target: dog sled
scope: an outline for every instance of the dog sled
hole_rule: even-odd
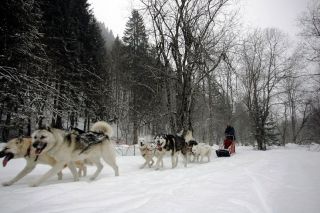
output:
[[[230,157],[231,155],[231,154],[235,153],[235,143],[234,136],[232,135],[227,135],[223,143],[217,151],[216,149],[216,153],[217,157]]]
[[[216,150],[216,153],[217,157],[230,157],[230,153],[229,150],[225,149],[220,149]]]

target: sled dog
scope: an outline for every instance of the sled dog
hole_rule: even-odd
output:
[[[90,131],[92,133],[88,139],[82,138],[80,134],[72,133],[65,134],[62,130],[52,128],[36,130],[32,135],[32,144],[35,149],[35,153],[40,156],[46,154],[52,157],[56,160],[56,164],[46,173],[32,184],[30,186],[38,186],[54,174],[61,170],[65,164],[69,163],[71,169],[76,181],[79,180],[78,175],[75,170],[73,163],[78,160],[83,160],[87,159],[91,162],[96,165],[97,169],[95,173],[90,178],[90,180],[94,180],[100,173],[103,168],[100,158],[102,157],[104,161],[112,167],[117,177],[119,174],[118,167],[116,163],[116,154],[112,143],[109,139],[112,135],[112,127],[108,123],[101,121],[97,121],[92,127]],[[84,145],[87,140],[93,139],[92,135],[96,134],[103,134],[103,137],[99,136],[100,143],[95,143],[90,147]]]
[[[195,160],[195,156],[193,152],[192,151],[193,146],[198,145],[198,142],[194,141],[196,140],[192,140],[188,142],[187,145],[187,152],[188,162],[194,162]]]
[[[37,158],[36,153],[35,155],[35,150],[32,146],[32,142],[31,137],[18,137],[20,138],[15,138],[8,141],[3,149],[0,153],[0,158],[4,158],[3,161],[3,167],[5,167],[10,160],[13,159],[23,158],[26,160],[26,164],[22,171],[17,174],[14,178],[6,182],[2,183],[3,186],[9,186],[13,184],[21,179],[28,174],[35,168],[38,163],[42,164],[46,164],[52,166],[54,166],[56,162],[55,159],[46,154],[41,155]],[[78,173],[81,174],[85,174],[86,170],[86,167],[83,162],[79,161],[75,165],[79,168]],[[62,178],[62,172],[60,171],[56,174],[58,174],[58,179],[61,180]]]
[[[154,143],[147,142],[146,143],[144,138],[139,138],[139,147],[141,155],[145,160],[145,163],[139,168],[143,169],[146,165],[148,165],[150,169],[154,163],[153,156],[154,158],[155,147],[156,147]]]
[[[201,164],[203,162],[203,158],[206,157],[207,157],[208,162],[210,162],[210,157],[212,152],[211,147],[210,145],[204,144],[197,144],[199,145],[194,145],[192,148],[192,152],[194,155],[197,162],[199,162],[199,158],[200,156],[200,160]]]
[[[160,134],[155,136],[154,141],[156,145],[156,152],[155,154],[157,158],[155,169],[157,170],[162,166],[163,168],[163,158],[166,153],[167,152],[171,152],[171,156],[172,168],[176,167],[178,163],[178,156],[181,152],[184,158],[184,166],[187,167],[187,147],[186,142],[184,137],[177,135],[164,134]]]

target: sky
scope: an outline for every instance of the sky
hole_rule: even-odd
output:
[[[297,24],[297,18],[307,7],[309,0],[235,0],[241,8],[240,13],[245,27],[258,27],[262,28],[271,27],[275,27],[280,29],[286,33],[292,38],[295,39],[299,31]],[[99,21],[104,22],[107,27],[113,31],[114,35],[119,35],[121,38],[125,27],[125,25],[129,18],[132,11],[140,0],[88,0],[96,17]]]
[[[105,26],[112,30],[115,36],[119,35],[119,37],[122,37],[125,26],[131,14],[131,10],[136,8],[134,6],[135,4],[133,0],[88,0],[88,1],[91,5],[91,7],[97,20],[101,22],[104,22]]]
[[[79,182],[74,182],[69,169],[63,169],[63,179],[58,181],[56,175],[38,187],[29,187],[28,184],[37,179],[51,168],[46,165],[37,165],[36,169],[16,183],[7,187],[0,186],[0,199],[1,213],[51,213],[63,212],[72,213],[96,213],[100,212],[123,213],[249,213],[318,213],[320,208],[319,198],[320,194],[320,146],[314,143],[311,147],[288,144],[284,147],[272,148],[266,151],[257,151],[250,147],[236,147],[236,154],[228,158],[217,158],[213,151],[210,163],[205,157],[203,163],[189,163],[185,169],[180,157],[177,168],[171,169],[170,155],[164,158],[164,167],[157,171],[153,168],[138,169],[145,162],[141,156],[117,156],[117,162],[121,176],[115,177],[111,168],[105,165],[101,173],[95,181],[89,181],[89,177],[95,172],[95,166],[88,166],[88,177],[81,177]],[[15,176],[25,165],[25,159],[12,159],[6,167],[0,167],[0,183],[7,181]],[[123,146],[123,151],[128,148]]]

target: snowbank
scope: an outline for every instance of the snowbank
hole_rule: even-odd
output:
[[[319,200],[320,194],[320,152],[309,152],[298,147],[296,149],[288,148],[263,151],[256,151],[242,147],[237,147],[237,153],[229,158],[216,158],[213,152],[211,163],[191,163],[185,169],[180,161],[176,169],[170,169],[171,162],[169,157],[165,158],[165,168],[157,172],[153,168],[139,169],[144,160],[141,156],[118,156],[118,163],[120,170],[120,176],[115,178],[111,168],[106,166],[96,181],[89,181],[89,177],[84,177],[78,182],[73,182],[70,172],[65,168],[63,181],[58,181],[55,176],[39,187],[31,188],[27,184],[48,170],[48,166],[40,165],[30,174],[15,185],[8,187],[0,187],[1,198],[0,203],[2,213],[23,212],[73,212],[78,213],[87,212],[109,212],[116,213],[121,212],[154,213],[173,212],[190,213],[194,212],[209,213],[226,213],[230,212],[243,213],[318,213],[320,208]],[[11,160],[6,168],[0,168],[0,183],[10,179],[20,171],[24,165],[24,160]],[[88,170],[88,175],[93,174],[95,168],[91,166]]]

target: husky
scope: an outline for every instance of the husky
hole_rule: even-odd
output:
[[[55,159],[46,154],[39,156],[35,155],[35,150],[32,146],[32,142],[31,137],[18,137],[20,138],[15,138],[8,141],[3,149],[0,153],[0,158],[4,157],[3,164],[4,168],[10,160],[13,159],[23,158],[26,160],[26,164],[22,171],[17,174],[14,178],[6,182],[2,183],[3,186],[9,186],[13,184],[21,179],[28,174],[35,168],[38,163],[53,166],[55,165],[56,161]],[[79,161],[80,162],[76,162],[76,166],[79,168],[78,173],[81,174],[86,174],[86,167],[83,162]],[[62,172],[58,170],[57,174],[58,176],[58,180],[62,180]]]
[[[56,164],[50,170],[29,186],[38,186],[54,174],[61,170],[65,164],[69,163],[71,169],[76,181],[80,180],[73,164],[76,160],[83,160],[87,159],[91,162],[96,165],[97,169],[95,173],[90,178],[91,181],[97,178],[103,168],[103,164],[100,162],[101,156],[104,161],[112,167],[115,173],[115,176],[119,176],[118,167],[116,163],[116,157],[115,150],[112,143],[109,139],[113,134],[112,127],[107,123],[103,121],[97,121],[92,127],[88,138],[91,140],[93,135],[99,135],[100,143],[87,143],[92,146],[83,145],[88,141],[79,134],[71,133],[65,134],[62,130],[52,128],[36,130],[32,135],[32,144],[35,149],[35,153],[40,156],[46,154],[52,157],[56,160]]]
[[[144,138],[139,138],[139,147],[141,155],[145,160],[145,163],[139,168],[142,169],[147,165],[148,165],[150,169],[154,163],[153,156],[154,158],[155,148],[156,147],[154,143],[147,143]]]
[[[195,161],[195,157],[193,151],[192,153],[192,148],[194,145],[198,145],[198,142],[194,139],[192,135],[192,131],[188,130],[184,138],[185,138],[185,139],[187,146],[187,154],[188,162],[193,162]],[[191,158],[192,156],[192,160]]]
[[[163,168],[163,158],[166,153],[167,152],[171,152],[171,156],[172,168],[176,167],[178,163],[178,154],[180,153],[183,155],[184,159],[184,166],[187,167],[187,147],[186,142],[184,137],[177,135],[164,134],[160,134],[155,136],[154,141],[156,145],[156,152],[155,154],[157,158],[157,163],[156,161],[155,169],[157,170],[162,166]]]
[[[190,140],[187,144],[187,152],[188,162],[194,162],[195,160],[195,156],[193,152],[192,151],[193,146],[198,145],[198,142],[194,140]]]
[[[212,150],[211,151],[211,146],[206,144],[197,144],[199,145],[194,145],[192,148],[192,152],[194,155],[197,162],[199,162],[199,156],[200,158],[200,163],[203,163],[203,158],[206,157],[207,157],[209,163],[210,162],[210,158]]]

